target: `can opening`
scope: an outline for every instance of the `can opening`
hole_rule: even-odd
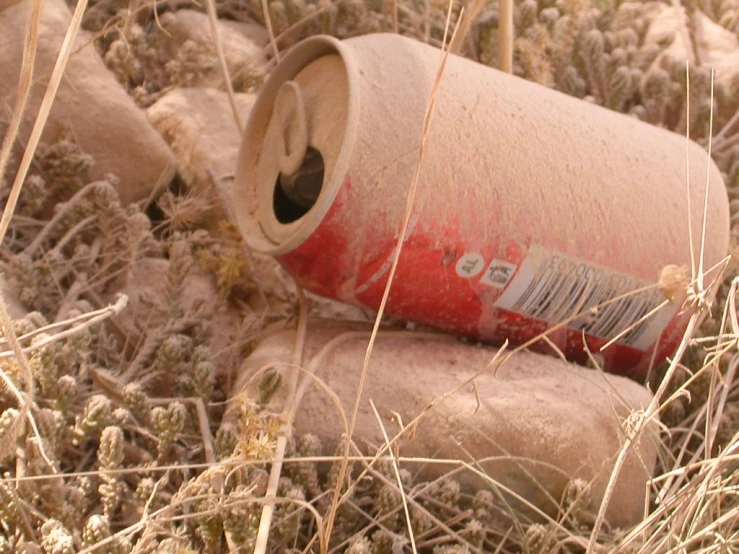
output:
[[[302,164],[295,173],[288,175],[280,173],[274,188],[273,203],[273,208],[275,216],[280,223],[285,224],[291,223],[301,218],[311,209],[318,199],[323,185],[324,175],[324,161],[320,151],[308,145]]]

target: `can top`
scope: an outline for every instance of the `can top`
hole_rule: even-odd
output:
[[[256,250],[274,255],[292,250],[318,226],[330,207],[341,184],[352,153],[359,107],[358,88],[354,82],[353,59],[346,46],[333,37],[319,35],[303,41],[288,52],[268,79],[252,109],[243,134],[235,181],[231,183],[220,183],[220,193],[229,214],[247,243]]]

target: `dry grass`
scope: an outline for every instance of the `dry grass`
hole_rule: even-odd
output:
[[[208,349],[209,307],[188,304],[185,289],[207,251],[208,270],[226,277],[230,293],[218,302],[238,307],[240,293],[264,289],[233,256],[242,246],[206,236],[191,225],[153,225],[140,209],[121,207],[110,183],[81,184],[54,216],[42,219],[32,162],[44,163],[36,148],[86,5],[80,1],[32,134],[7,199],[0,225],[4,271],[20,284],[20,300],[37,312],[13,322],[0,302],[5,351],[0,356],[0,466],[4,472],[0,484],[0,552],[226,552],[231,551],[402,552],[656,552],[731,552],[739,550],[739,389],[734,378],[739,365],[736,267],[730,261],[724,283],[705,283],[702,258],[693,262],[690,279],[664,279],[663,288],[683,288],[696,311],[677,355],[661,370],[652,404],[634,417],[618,458],[622,460],[648,422],[661,416],[664,426],[664,448],[643,521],[631,529],[608,529],[603,518],[612,486],[598,515],[581,510],[589,495],[588,483],[572,481],[556,519],[529,505],[540,521],[515,513],[501,492],[516,496],[483,474],[476,463],[457,460],[421,460],[449,466],[448,475],[430,483],[413,483],[391,446],[428,412],[421,413],[394,437],[385,432],[385,445],[372,456],[362,456],[348,439],[337,454],[328,457],[312,437],[292,437],[290,424],[307,381],[321,383],[314,373],[325,352],[303,367],[302,353],[308,306],[302,293],[283,292],[297,309],[292,313],[244,310],[241,326],[229,348],[216,353]],[[461,16],[461,5],[451,5],[445,17],[425,5],[393,2],[383,20],[371,7],[343,2],[312,9],[301,3],[283,2],[282,18],[270,24],[270,48],[277,52],[304,34],[320,31],[347,35],[368,21],[411,33],[416,24],[428,42],[447,44],[446,30],[457,20],[463,31],[452,44],[468,55],[483,58],[491,14],[474,2],[472,13],[482,9],[480,18]],[[229,368],[270,331],[297,324],[290,401],[284,414],[271,414],[262,409],[281,382],[271,366],[258,373],[261,398],[241,399],[242,427],[211,433],[218,426],[230,378],[216,366]],[[163,302],[140,303],[130,321],[101,322],[125,311],[125,299],[106,300],[130,268],[148,257],[167,258],[167,296]],[[5,171],[32,80],[39,1],[34,1],[18,95],[0,153],[0,178]],[[736,115],[711,113],[708,122],[718,121],[717,146],[730,187],[738,186],[739,155],[725,156],[737,144]],[[540,80],[563,85],[575,66],[561,51],[579,46],[575,37],[547,46],[552,62]],[[206,3],[214,29],[216,13],[271,18],[276,9],[265,1],[246,8],[237,2]],[[700,140],[714,133],[695,129],[700,120],[668,113],[662,122]],[[488,481],[491,489],[472,496],[460,490],[454,476],[469,471]],[[593,81],[588,89],[604,95],[601,101],[635,111],[640,91],[614,102],[614,89]],[[526,67],[528,42],[517,42],[511,70],[535,79]],[[689,110],[717,104],[703,97],[691,100],[689,84],[682,106]],[[341,414],[351,437],[362,392],[360,384],[352,414]],[[84,171],[71,162],[58,178],[74,182]],[[520,32],[531,2],[517,3],[515,16]],[[111,14],[125,34],[135,25],[132,13],[123,18]],[[380,322],[379,315],[367,347],[366,370]],[[720,288],[716,304],[707,303],[711,287]],[[133,3],[133,13],[143,13],[153,5]],[[432,125],[433,94],[424,125]],[[176,214],[178,198],[168,195],[171,211]],[[503,349],[491,368],[512,354]],[[94,5],[98,15],[108,9],[102,0]],[[113,31],[114,25],[99,33],[102,41]],[[216,54],[228,80],[220,47]],[[330,467],[326,475],[317,471],[318,463]],[[729,26],[733,22],[728,9],[722,16]],[[444,57],[436,84],[443,77]]]

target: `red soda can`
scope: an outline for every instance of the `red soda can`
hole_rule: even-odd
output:
[[[705,267],[711,267],[727,255],[729,235],[729,200],[719,171],[701,147],[678,135],[457,56],[449,55],[436,94],[432,119],[424,143],[416,194],[385,313],[493,344],[522,344],[547,331],[547,338],[531,345],[537,350],[560,350],[567,358],[581,363],[590,351],[601,355],[605,370],[637,377],[675,351],[690,316],[679,298],[667,303],[656,283],[665,265],[691,266],[689,228],[700,238],[704,196],[709,176]],[[400,241],[410,184],[420,159],[424,119],[443,55],[437,48],[394,34],[374,34],[341,41],[325,36],[311,37],[292,48],[275,68],[254,105],[244,133],[235,181],[219,184],[227,208],[249,247],[272,255],[308,291],[370,309],[378,309]],[[699,257],[698,239],[692,253]]]

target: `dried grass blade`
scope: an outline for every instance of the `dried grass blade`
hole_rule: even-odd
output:
[[[215,0],[207,0],[206,3],[208,19],[211,33],[216,52],[226,88],[228,98],[233,114],[235,123],[239,133],[243,132],[244,126],[242,118],[237,106],[232,82],[218,28]]]
[[[54,67],[43,99],[17,173],[8,199],[0,221],[0,244],[3,241],[13,214],[28,170],[31,164],[43,130],[47,120],[65,69],[74,45],[88,1],[84,0],[79,0],[77,4]]]
[[[42,4],[42,0],[34,0],[31,7],[28,23],[24,48],[24,53],[19,76],[17,100],[9,126],[0,149],[0,181],[4,175],[13,144],[16,140],[22,118],[28,99],[33,78],[35,59],[39,35],[40,16]]]
[[[371,334],[367,347],[349,427],[349,432],[337,482],[342,484],[348,467],[348,457],[351,445],[351,440],[357,421],[362,392],[368,371],[369,362],[396,271],[410,223],[416,193],[418,186],[426,145],[426,141],[430,128],[439,88],[449,54],[448,50],[442,50],[439,68],[432,87],[424,119],[419,149],[419,156],[409,188],[405,213],[388,278]],[[341,487],[337,486],[328,518],[326,528],[327,535],[325,544],[329,544],[330,536],[341,498]],[[449,1],[447,19],[444,35],[444,44],[447,44],[447,36],[453,3]],[[452,42],[457,29],[456,27],[451,38]]]

